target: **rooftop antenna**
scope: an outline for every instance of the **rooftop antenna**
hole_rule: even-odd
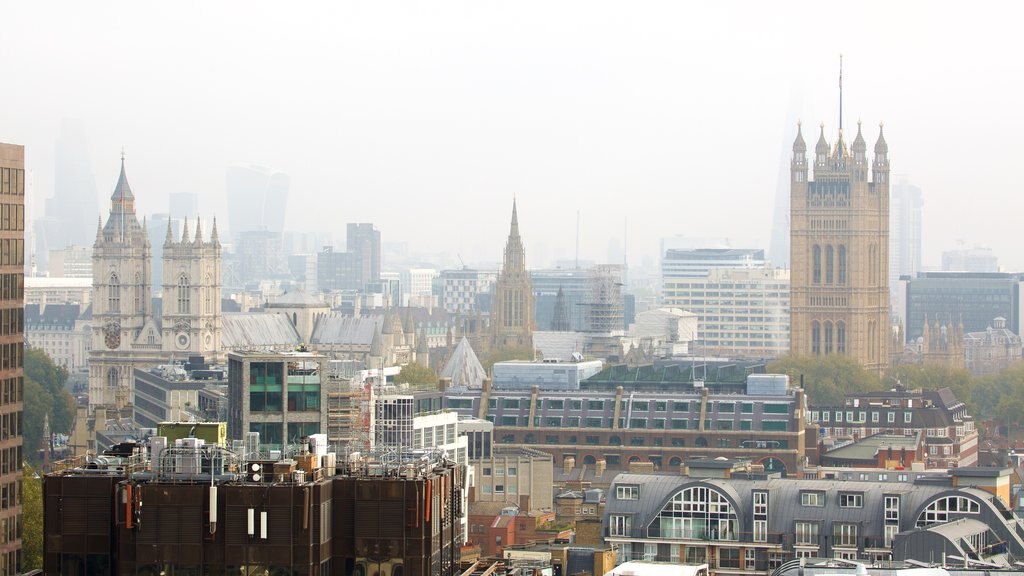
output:
[[[841,134],[843,127],[843,114],[842,110],[843,106],[842,83],[842,54],[839,55],[839,130]]]
[[[579,250],[580,228],[580,211],[577,209],[576,228],[575,256],[575,269],[579,269]]]

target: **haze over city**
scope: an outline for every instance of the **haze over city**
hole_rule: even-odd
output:
[[[225,218],[225,167],[250,162],[285,172],[292,178],[286,229],[335,231],[340,240],[345,222],[373,221],[386,242],[408,241],[416,251],[458,254],[468,262],[499,259],[513,197],[517,198],[529,265],[537,268],[574,255],[576,212],[580,213],[580,258],[604,262],[610,240],[621,241],[627,219],[630,263],[656,255],[659,237],[674,235],[726,237],[737,247],[768,247],[780,170],[786,170],[798,118],[804,122],[804,136],[813,147],[821,121],[831,143],[838,129],[838,60],[844,54],[844,126],[850,138],[860,118],[869,144],[884,121],[894,175],[905,175],[924,191],[924,266],[938,267],[940,252],[964,244],[991,246],[1005,270],[1024,269],[1011,216],[1022,209],[1015,187],[1023,121],[1017,30],[1022,8],[1013,2],[963,9],[923,2],[845,4],[736,2],[727,4],[566,2],[347,3],[343,4],[199,3],[158,6],[128,2],[92,3],[17,3],[7,6],[0,56],[8,80],[0,108],[0,124],[7,140],[24,143],[34,186],[29,200],[37,217],[54,187],[53,149],[63,119],[76,119],[85,129],[101,210],[105,215],[123,147],[140,214],[166,211],[170,192],[198,192],[203,218]]]

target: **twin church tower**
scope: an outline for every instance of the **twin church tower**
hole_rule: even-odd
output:
[[[140,223],[135,212],[135,199],[128,182],[122,156],[120,176],[111,198],[110,213],[106,222],[98,228],[93,250],[92,347],[90,354],[89,391],[90,406],[124,407],[133,400],[129,397],[133,369],[165,364],[170,356],[182,359],[194,354],[215,355],[221,351],[221,248],[215,220],[208,238],[204,236],[201,223],[197,219],[194,233],[190,232],[187,221],[180,238],[174,238],[169,222],[163,249],[163,280],[161,305],[156,309],[152,289],[152,251],[145,220]]]

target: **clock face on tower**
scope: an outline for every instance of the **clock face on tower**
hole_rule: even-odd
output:
[[[186,333],[178,333],[175,338],[175,344],[179,350],[184,350],[188,348],[190,344],[190,336]]]
[[[108,323],[104,329],[104,344],[110,349],[115,349],[119,347],[121,339],[120,326],[116,323]]]

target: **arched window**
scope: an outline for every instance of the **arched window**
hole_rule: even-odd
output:
[[[700,448],[707,447],[708,445],[707,439],[704,437],[698,437],[695,441],[695,446]]]
[[[834,277],[834,250],[832,245],[826,246],[825,282],[832,285]]]
[[[112,368],[108,370],[107,379],[107,386],[112,389],[119,387],[119,373],[117,368]]]
[[[592,455],[585,455],[583,461],[584,465],[595,465],[596,463],[596,458]]]
[[[827,355],[833,353],[833,325],[831,321],[826,321],[824,324],[824,353]]]
[[[209,314],[214,313],[212,298],[212,283],[211,276],[207,273],[203,287],[204,301],[204,313]]]
[[[191,314],[190,297],[190,285],[188,277],[183,274],[179,276],[177,290],[178,314]]]
[[[811,328],[811,353],[814,355],[820,355],[821,351],[821,324],[817,321],[812,321]]]
[[[845,285],[847,281],[847,253],[845,245],[840,245],[838,249],[838,284]]]
[[[840,321],[835,324],[836,336],[836,352],[839,354],[846,354],[846,329],[845,322]]]
[[[815,284],[820,284],[822,275],[821,249],[819,245],[814,245],[812,249],[813,270],[812,271],[812,282]]]
[[[727,497],[715,489],[707,486],[695,486],[680,490],[669,501],[648,527],[648,538],[691,539],[721,541],[732,541],[738,539],[738,517],[735,509]]]
[[[143,314],[143,286],[141,274],[136,273],[135,280],[133,288],[134,308],[136,314]]]
[[[609,445],[616,446],[622,445],[622,441],[620,436],[616,435],[614,435],[609,438]]]
[[[916,527],[924,527],[933,524],[944,523],[954,519],[959,515],[966,514],[980,514],[980,505],[975,501],[963,496],[945,496],[937,499],[929,504],[919,516],[916,522]]]
[[[108,312],[120,312],[120,297],[121,299],[120,288],[121,288],[119,278],[117,274],[113,273],[110,277],[108,289]]]
[[[669,466],[674,468],[679,466],[683,463],[680,457],[674,456],[669,459]]]

